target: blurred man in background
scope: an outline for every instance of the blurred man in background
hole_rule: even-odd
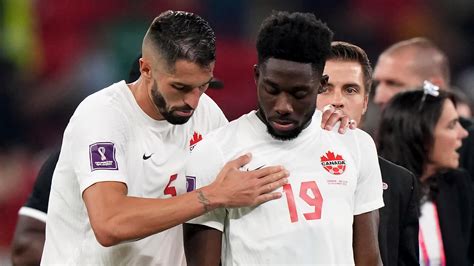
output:
[[[430,40],[423,38],[412,38],[394,44],[388,48],[380,55],[374,70],[373,76],[375,92],[374,102],[382,108],[396,93],[407,90],[414,89],[423,85],[423,81],[427,80],[443,89],[451,90],[451,76],[450,72],[449,61],[445,53]],[[463,139],[463,144],[460,150],[460,166],[468,171],[470,175],[474,178],[474,126],[472,121],[461,117],[460,121],[463,127],[467,130],[469,134],[467,138]],[[377,122],[371,121],[373,127]]]

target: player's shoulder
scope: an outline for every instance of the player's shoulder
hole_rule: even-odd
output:
[[[118,111],[123,110],[123,103],[129,95],[127,93],[132,94],[128,91],[128,87],[124,81],[120,81],[111,85],[88,96],[80,103],[75,112],[75,114],[93,114],[98,115],[104,112],[111,111]]]
[[[211,97],[210,98],[207,94],[203,93],[200,98],[198,106],[196,110],[196,115],[213,115],[217,111],[221,112],[220,108]]]
[[[232,138],[236,138],[232,136],[235,136],[239,134],[239,132],[242,133],[242,127],[246,127],[248,114],[245,114],[221,127],[211,131],[208,135],[207,137],[216,140],[214,141],[224,142],[228,140],[228,138]]]
[[[328,138],[339,140],[347,145],[352,146],[356,145],[367,144],[374,145],[374,141],[372,137],[366,132],[362,130],[357,128],[355,129],[347,129],[344,134],[343,132],[342,134],[338,132],[339,127],[339,123],[337,123],[333,128],[332,130],[321,130],[322,134],[322,136],[324,136]]]
[[[228,152],[234,148],[232,147],[238,146],[239,140],[243,138],[249,128],[249,123],[248,119],[249,113],[242,116],[216,129],[211,130],[208,134],[206,134],[201,142],[199,142],[197,146],[201,146],[212,145],[216,148]]]

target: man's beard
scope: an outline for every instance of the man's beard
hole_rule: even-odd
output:
[[[267,132],[275,139],[284,141],[288,141],[293,139],[297,137],[307,126],[313,115],[315,110],[305,117],[306,118],[303,124],[298,126],[297,125],[294,129],[287,131],[281,132],[283,131],[277,131],[273,128],[268,120],[268,119],[260,104],[259,103],[259,108],[258,112],[262,121],[266,126],[267,128]]]
[[[156,80],[153,85],[151,90],[151,94],[152,104],[154,104],[160,113],[169,123],[177,125],[185,124],[192,116],[179,116],[174,114],[174,111],[189,111],[194,110],[189,105],[185,105],[180,107],[171,108],[170,110],[166,101],[158,89]]]

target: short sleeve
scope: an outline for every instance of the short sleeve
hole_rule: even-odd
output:
[[[192,152],[185,168],[186,179],[188,182],[188,191],[200,188],[210,184],[214,181],[224,164],[223,156],[221,151],[213,141],[212,138],[206,138],[198,144]],[[223,232],[224,227],[224,223],[226,216],[226,210],[222,208],[220,209],[216,209],[201,216],[186,222],[188,223],[205,225],[214,228]],[[189,183],[191,179],[195,185],[190,189]]]
[[[126,176],[127,171],[126,166],[126,160],[127,126],[130,124],[118,106],[115,107],[102,98],[95,99],[81,104],[72,118],[65,132],[65,141],[68,139],[72,165],[78,179],[81,193],[94,183],[106,181],[113,181],[127,183]]]
[[[375,144],[372,138],[366,133],[362,131],[358,131],[357,134],[358,139],[356,141],[359,150],[358,157],[358,165],[359,173],[356,191],[355,192],[354,215],[358,215],[378,209],[384,206],[383,199],[383,188],[380,167],[378,161],[378,157]]]
[[[23,207],[19,210],[19,214],[24,216],[28,216],[34,218],[38,220],[45,221],[48,208],[48,204],[51,185],[52,178],[59,156],[60,151],[58,149],[51,154],[42,166],[39,172],[37,177],[32,191],[27,201]]]

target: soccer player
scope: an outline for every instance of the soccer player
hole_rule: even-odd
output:
[[[379,242],[381,257],[384,265],[415,265],[419,262],[418,241],[418,200],[415,188],[416,180],[411,172],[380,157],[379,162],[383,182],[383,196],[385,206],[380,209]],[[327,85],[323,87],[317,98],[317,107],[322,109],[326,106],[341,110],[358,123],[359,127],[362,123],[362,118],[367,109],[368,97],[370,93],[372,69],[365,51],[358,46],[344,42],[333,42],[331,46],[331,53],[326,63],[324,74],[330,76]]]
[[[322,74],[326,58],[330,51],[332,32],[311,13],[299,13],[275,12],[262,23],[257,39],[258,64],[254,68],[254,75],[257,88],[259,108],[237,119],[226,126],[212,132],[193,150],[186,167],[185,176],[195,181],[198,188],[212,182],[215,175],[227,160],[243,152],[252,152],[254,158],[243,170],[255,170],[267,165],[282,164],[291,173],[282,191],[284,197],[255,207],[217,209],[185,224],[184,232],[186,257],[189,265],[218,265],[221,257],[221,244],[223,240],[222,265],[285,265],[314,264],[335,265],[340,264],[377,265],[381,263],[377,240],[378,218],[378,208],[383,206],[382,185],[374,142],[369,135],[359,129],[351,130],[344,135],[321,129],[321,112],[315,112],[318,89],[327,80]],[[276,188],[268,186],[268,191]]]
[[[185,264],[180,223],[218,207],[252,206],[281,197],[281,193],[272,190],[285,184],[288,171],[279,166],[267,167],[254,171],[245,172],[237,170],[250,161],[250,154],[235,157],[216,174],[216,181],[207,186],[183,195],[193,185],[192,180],[180,179],[177,175],[187,159],[189,152],[205,133],[228,122],[215,103],[204,93],[213,77],[215,54],[215,38],[214,33],[207,22],[195,14],[184,12],[167,11],[159,15],[152,23],[144,37],[140,62],[140,78],[133,83],[118,82],[88,97],[78,106],[65,131],[59,158],[53,177],[46,224],[46,238],[41,264],[108,265],[179,265]]]

